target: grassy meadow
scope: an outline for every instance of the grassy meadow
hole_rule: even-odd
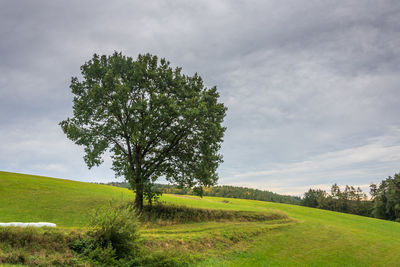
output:
[[[107,204],[111,200],[122,201],[125,199],[130,199],[134,196],[132,192],[128,190],[120,188],[68,180],[29,175],[4,172],[0,172],[0,221],[5,222],[16,221],[25,222],[46,221],[55,223],[59,226],[66,227],[74,227],[85,226],[88,221],[88,212],[94,208]]]
[[[163,195],[160,200],[168,204],[182,205],[194,208],[255,212],[282,215],[277,219],[262,221],[210,221],[180,224],[172,223],[159,224],[158,222],[143,224],[140,230],[141,236],[141,244],[152,252],[163,253],[193,266],[397,266],[400,261],[400,224],[393,222],[347,214],[292,205],[248,200],[208,197],[201,198],[192,196]],[[122,188],[58,179],[4,172],[0,172],[0,222],[18,221],[23,222],[34,222],[43,221],[56,223],[61,229],[78,231],[85,228],[88,222],[88,215],[93,209],[98,208],[112,201],[132,201],[134,196],[133,192]]]

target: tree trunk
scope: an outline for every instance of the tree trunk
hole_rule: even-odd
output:
[[[143,186],[142,188],[141,184],[137,183],[136,186],[136,193],[135,204],[135,208],[139,211],[141,211],[143,208]]]

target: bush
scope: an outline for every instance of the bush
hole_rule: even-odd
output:
[[[138,238],[138,221],[134,209],[129,206],[113,207],[111,204],[110,206],[101,210],[97,210],[93,215],[90,221],[90,226],[93,227],[91,234],[100,244],[101,248],[106,248],[111,244],[112,248],[114,249],[117,256],[121,257],[126,254],[135,252],[136,246],[136,242]]]
[[[127,261],[139,256],[139,249],[137,244],[138,234],[138,221],[134,210],[129,206],[116,206],[111,204],[103,209],[96,210],[92,215],[90,221],[90,225],[92,228],[86,237],[75,241],[70,244],[71,249],[89,259],[97,265],[108,266],[114,266],[123,265],[122,262]]]

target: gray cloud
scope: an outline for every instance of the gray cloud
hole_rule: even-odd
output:
[[[0,6],[0,150],[4,152],[0,158],[0,169],[84,180],[89,181],[95,177],[103,180],[112,179],[108,161],[102,168],[87,171],[82,159],[82,150],[66,139],[56,123],[71,115],[72,96],[68,87],[71,76],[79,75],[79,67],[95,53],[109,54],[116,50],[135,57],[139,53],[150,52],[166,58],[189,74],[198,72],[209,86],[218,85],[222,100],[229,108],[225,124],[228,128],[222,152],[226,161],[219,170],[221,184],[238,184],[298,194],[302,189],[315,185],[325,186],[335,182],[364,185],[398,171],[396,154],[399,140],[387,136],[397,136],[400,123],[400,100],[398,96],[400,60],[400,4],[396,1],[289,1],[155,1],[147,3],[140,1],[99,2],[95,1],[39,1],[1,1]],[[368,160],[352,161],[353,157],[361,157],[365,155],[372,155]]]

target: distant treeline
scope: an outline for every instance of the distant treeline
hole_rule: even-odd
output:
[[[372,217],[400,222],[400,173],[393,176],[395,177],[390,176],[379,184],[370,184],[370,191],[371,199],[368,199],[366,194],[358,187],[356,188],[346,185],[345,189],[341,190],[337,184],[332,185],[330,193],[320,189],[309,189],[304,195],[301,204],[305,206],[323,209]]]
[[[272,202],[292,204],[299,205],[301,204],[301,197],[282,195],[278,194],[268,191],[263,190],[240,187],[232,186],[227,186],[219,186],[209,187],[203,188],[203,195],[206,196],[222,197],[231,198],[246,199]],[[160,184],[154,184],[154,190],[163,193],[172,194],[193,195],[195,194],[192,189],[180,188],[176,185]],[[131,188],[128,182],[112,182],[107,185],[109,185],[127,188]]]
[[[329,193],[323,190],[319,189],[309,189],[304,195],[302,201],[302,205],[310,207],[335,211],[354,214],[372,217],[373,202],[368,200],[366,195],[359,187],[355,188],[351,186],[346,185],[344,190],[342,191],[337,184],[333,184],[331,188],[331,192]]]

